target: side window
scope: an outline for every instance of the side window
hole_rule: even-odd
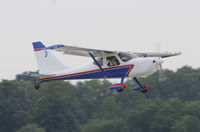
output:
[[[101,66],[103,66],[103,58],[98,58],[97,61],[100,65]],[[97,65],[94,61],[93,64]]]
[[[119,65],[120,64],[118,60],[115,56],[110,56],[112,57],[107,57],[106,60],[106,62],[109,67]]]

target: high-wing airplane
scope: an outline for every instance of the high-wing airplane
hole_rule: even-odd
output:
[[[124,83],[124,78],[133,78],[138,85],[138,87],[133,89],[145,93],[152,88],[149,84],[142,85],[136,77],[146,77],[159,70],[162,72],[161,64],[165,61],[161,58],[165,58],[182,54],[179,52],[170,52],[158,53],[144,52],[146,53],[140,52],[126,52],[103,50],[91,49],[65,45],[60,44],[47,47],[40,42],[33,42],[33,46],[37,61],[39,69],[39,74],[20,74],[20,76],[32,77],[37,78],[38,81],[36,81],[35,86],[36,89],[39,89],[41,83],[56,80],[60,80],[83,79],[88,79],[111,78],[121,78],[121,82],[110,86],[109,89],[114,90],[118,90],[116,91],[121,92],[127,87]],[[81,56],[87,57],[91,57],[92,61],[86,64],[74,67],[67,67],[56,58],[51,52],[52,49],[56,51],[64,53],[62,54]]]

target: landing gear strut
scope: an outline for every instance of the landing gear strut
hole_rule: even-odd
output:
[[[147,84],[143,85],[142,85],[136,77],[132,78],[134,79],[139,86],[139,87],[132,89],[138,91],[139,91],[143,93],[147,93],[151,88],[151,86]]]

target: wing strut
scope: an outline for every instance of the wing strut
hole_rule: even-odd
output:
[[[104,75],[106,77],[108,77],[106,73],[98,62],[95,58],[93,54],[90,52],[89,53],[89,54],[97,65],[101,71]]]

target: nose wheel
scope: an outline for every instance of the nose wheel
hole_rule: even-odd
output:
[[[143,93],[147,93],[151,88],[151,86],[147,84],[143,85],[142,85],[136,77],[133,78],[139,86],[138,87],[133,89],[133,90],[142,92]]]

